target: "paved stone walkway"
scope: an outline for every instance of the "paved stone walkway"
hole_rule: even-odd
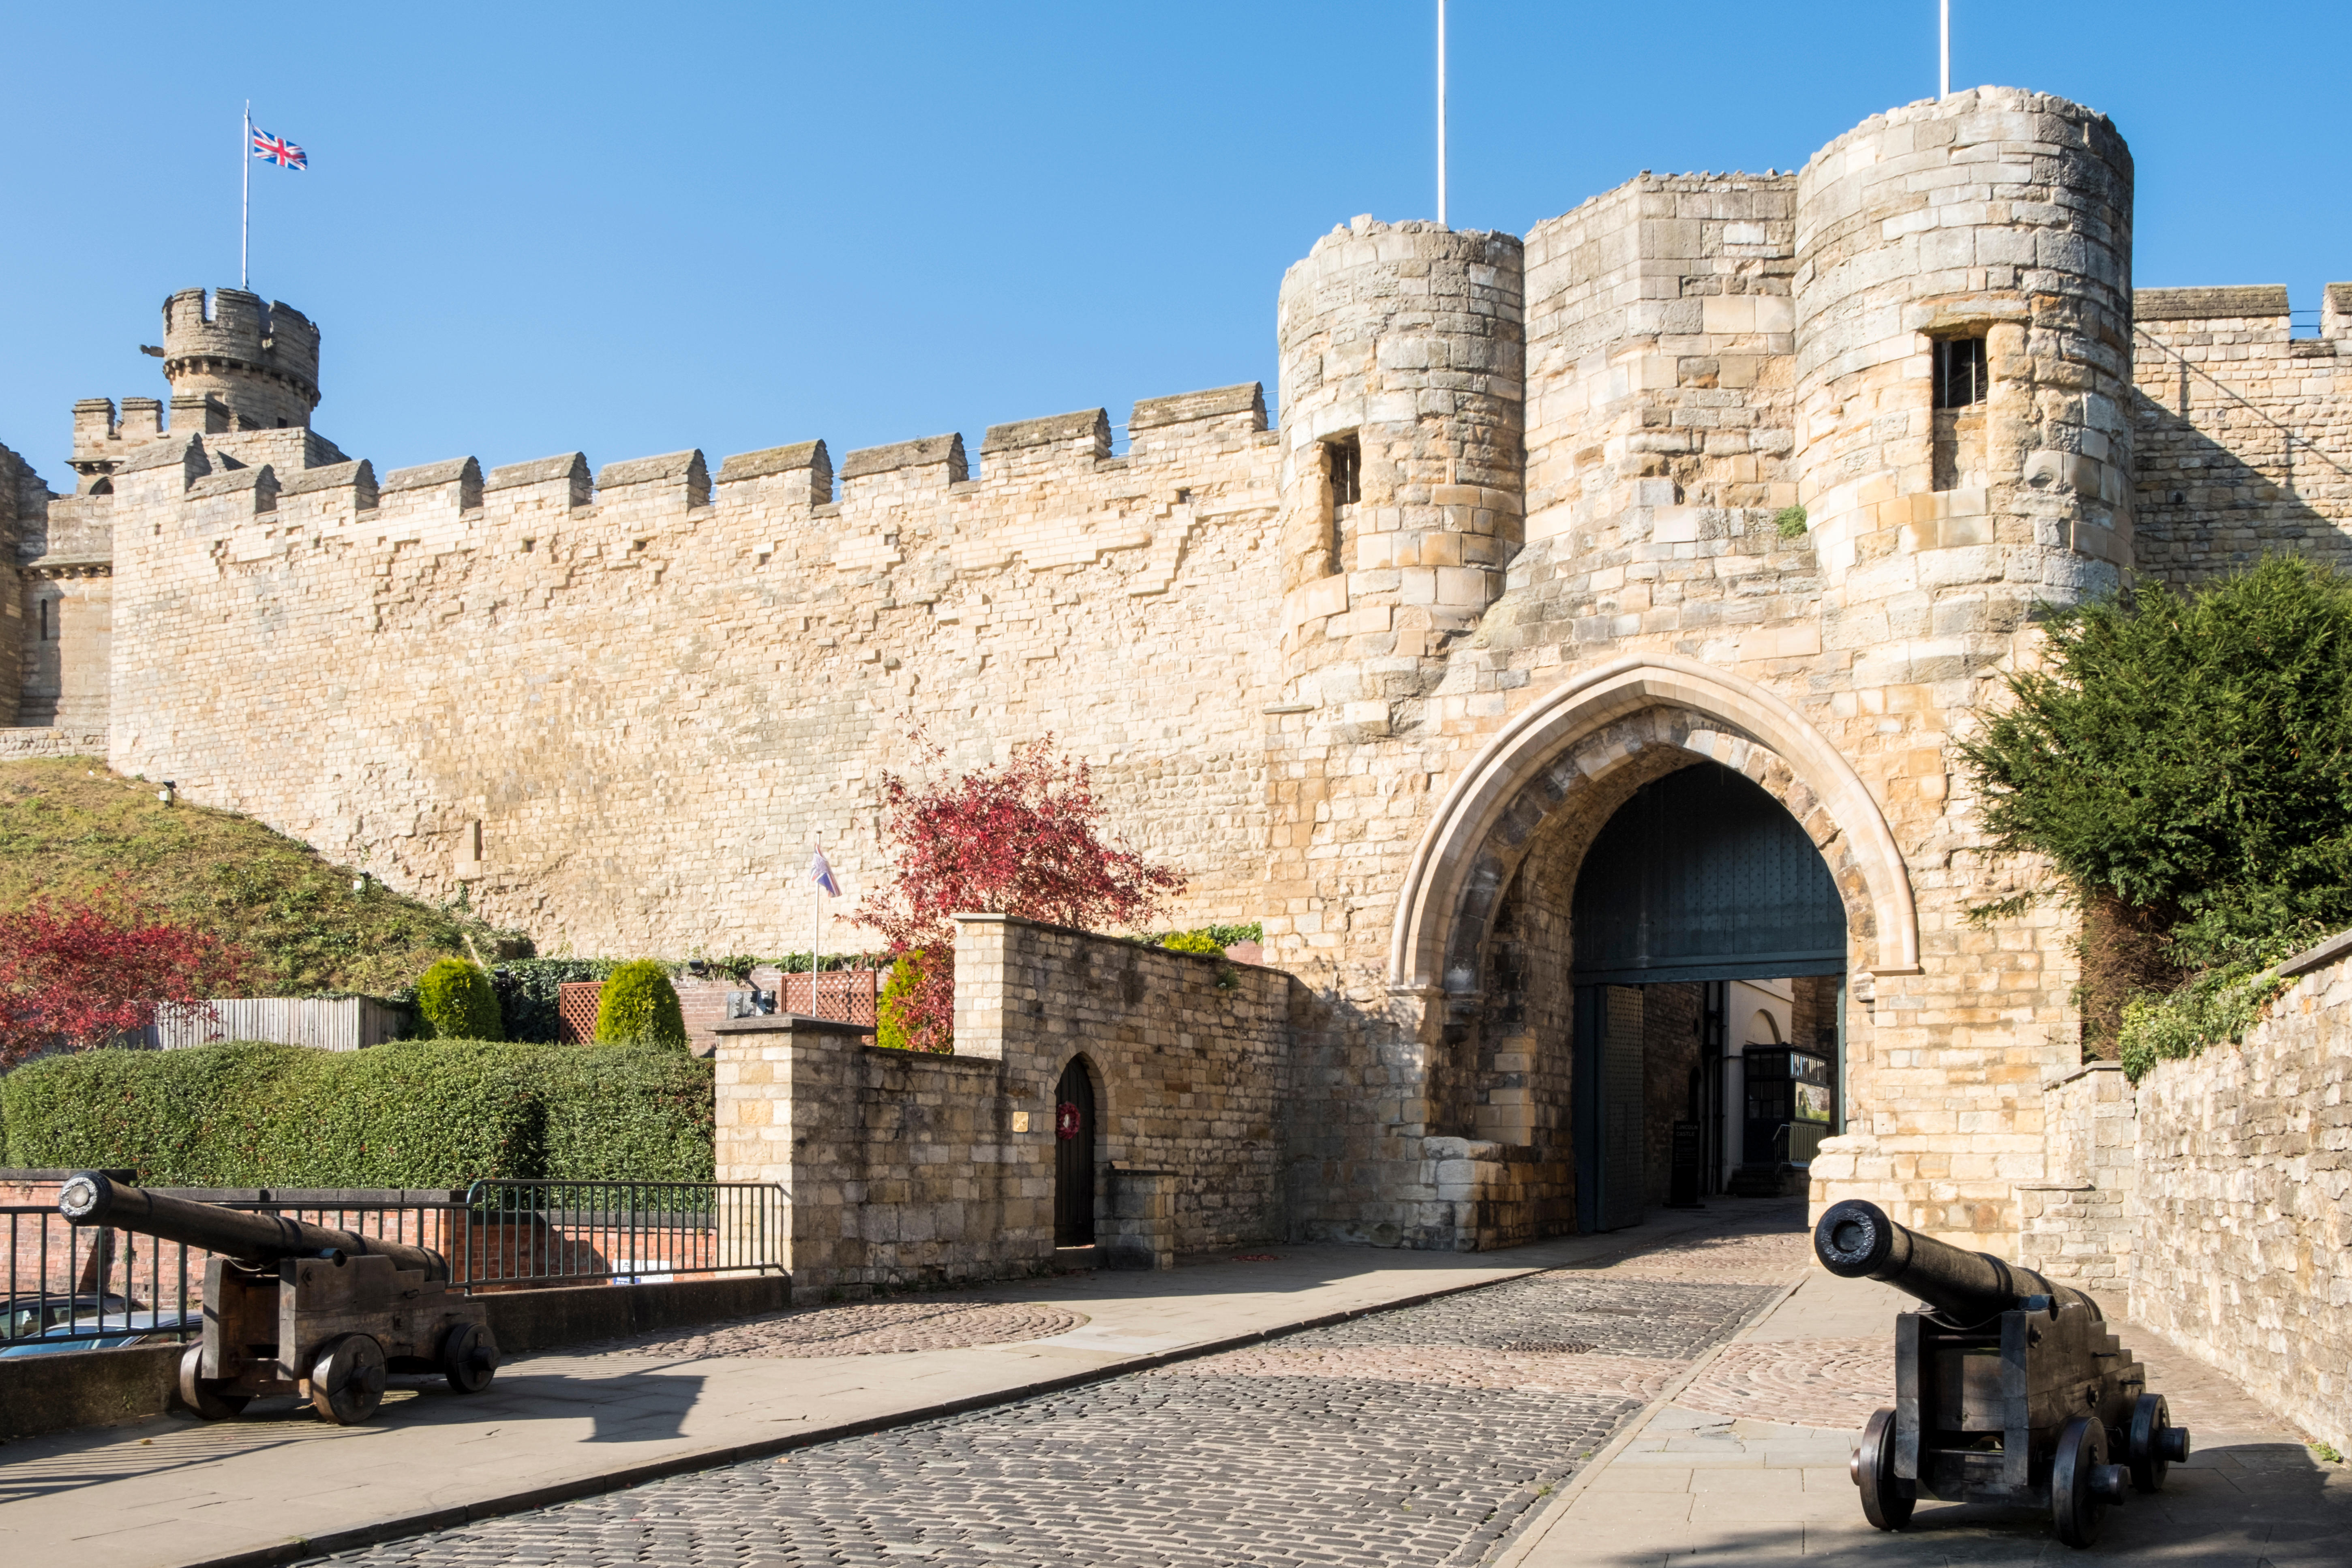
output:
[[[949,1350],[1035,1340],[1066,1332],[1084,1321],[1080,1314],[1049,1305],[933,1298],[920,1300],[866,1302],[782,1312],[733,1321],[682,1336],[672,1332],[617,1340],[585,1348],[583,1354],[690,1359],[709,1357],[819,1358]]]
[[[1789,1239],[1803,1224],[1798,1205],[1756,1205],[1734,1233],[1609,1267],[1561,1269],[1006,1406],[809,1448],[350,1554],[335,1562],[430,1568],[515,1563],[701,1565],[870,1564],[1066,1564],[1072,1568],[1222,1568],[1228,1564],[1475,1564],[1591,1454],[1691,1363],[1781,1293],[1802,1257]]]

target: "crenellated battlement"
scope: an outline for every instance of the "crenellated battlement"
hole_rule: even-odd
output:
[[[215,396],[228,412],[235,428],[273,428],[306,425],[320,398],[320,331],[304,314],[283,302],[266,302],[249,290],[183,289],[163,302],[163,370],[175,393]]]

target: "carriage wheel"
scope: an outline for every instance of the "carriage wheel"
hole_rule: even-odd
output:
[[[452,1390],[460,1394],[475,1394],[490,1384],[501,1359],[493,1337],[486,1325],[465,1323],[453,1326],[445,1336],[439,1362],[440,1369]]]
[[[336,1425],[352,1425],[364,1420],[379,1407],[387,1382],[385,1357],[379,1342],[371,1336],[353,1333],[335,1339],[322,1348],[313,1364],[310,1379],[313,1407],[321,1417]]]
[[[1895,1475],[1895,1412],[1883,1407],[1868,1419],[1849,1469],[1859,1489],[1865,1517],[1872,1525],[1883,1531],[1901,1531],[1911,1519],[1916,1502],[1916,1485]]]
[[[2163,1487],[2170,1463],[2185,1461],[2189,1456],[2189,1431],[2171,1425],[2168,1403],[2162,1395],[2143,1394],[2137,1399],[2129,1428],[2127,1459],[2134,1487],[2143,1493],[2154,1493]]]
[[[2060,1436],[2053,1463],[2051,1492],[2054,1532],[2062,1542],[2074,1548],[2085,1548],[2096,1542],[2105,1508],[2125,1500],[2125,1467],[2108,1464],[2105,1426],[2090,1415],[2071,1417]]]
[[[218,1380],[203,1378],[200,1374],[203,1349],[201,1342],[188,1344],[179,1363],[178,1384],[182,1401],[205,1420],[223,1420],[240,1415],[250,1402],[250,1395],[221,1392]]]

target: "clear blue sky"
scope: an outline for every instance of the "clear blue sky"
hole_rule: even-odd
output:
[[[236,280],[239,107],[310,152],[307,174],[255,165],[255,288],[310,312],[325,332],[321,429],[380,469],[471,453],[491,465],[581,448],[596,463],[698,445],[712,456],[822,436],[835,453],[896,439],[1066,410],[1257,378],[1274,394],[1273,312],[1280,272],[1336,221],[1433,216],[1431,0],[1123,5],[318,5],[287,9],[16,3],[0,17],[8,228],[0,269],[12,316],[0,364],[0,437],[64,489],[71,399],[162,392],[151,343],[168,291]],[[1935,0],[1594,5],[1453,0],[1453,223],[1518,231],[1641,171],[1789,168],[1867,114],[1935,91]],[[2057,91],[2110,113],[2138,161],[2137,281],[2143,286],[2286,282],[2299,310],[2352,269],[2341,88],[2328,86],[2347,34],[2343,10],[2323,4],[1956,0],[1954,79]]]

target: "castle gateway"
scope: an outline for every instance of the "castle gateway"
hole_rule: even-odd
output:
[[[6,453],[4,689],[23,694],[0,753],[101,748],[112,765],[254,816],[398,886],[589,952],[776,951],[813,826],[856,886],[874,879],[874,776],[911,763],[918,722],[964,766],[1047,731],[1085,757],[1134,845],[1191,877],[1186,918],[1264,921],[1268,962],[1297,976],[1265,1125],[1201,1135],[1267,1141],[1265,1224],[1297,1236],[1464,1248],[1634,1218],[1695,1165],[1706,1189],[1744,1170],[1809,1167],[1816,1199],[1869,1195],[1906,1223],[2006,1250],[2044,1162],[2041,1086],[2079,1061],[2071,927],[2057,910],[1974,927],[1964,911],[2016,888],[1992,862],[1952,747],[2033,648],[2032,612],[2151,576],[2187,583],[2277,548],[2336,562],[2347,549],[2352,286],[2330,286],[2318,337],[2293,337],[2283,288],[2131,289],[2132,160],[2104,116],[2041,94],[1988,88],[1873,117],[1790,174],[1643,175],[1519,237],[1360,219],[1324,237],[1280,285],[1278,424],[1251,384],[1139,402],[1118,453],[1100,408],[990,427],[973,466],[956,434],[834,456],[817,440],[725,458],[684,452],[592,467],[580,453],[483,469],[470,457],[381,474],[315,433],[320,333],[294,309],[226,289],[168,300],[163,353],[172,397],[75,405],[76,495],[53,496]],[[1125,1156],[1130,1077],[1097,1087],[1106,1159]]]

